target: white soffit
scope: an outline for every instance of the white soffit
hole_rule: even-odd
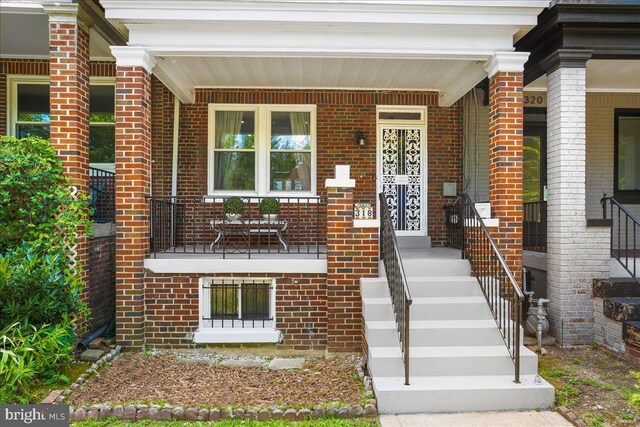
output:
[[[512,51],[513,35],[535,26],[538,13],[548,5],[548,1],[522,1],[360,0],[260,0],[217,1],[191,0],[179,1],[101,0],[107,18],[117,25],[125,25],[129,31],[129,46],[145,46],[157,59],[156,74],[184,102],[193,102],[194,87],[268,87],[439,90],[441,105],[450,105],[487,75],[481,65],[497,51]]]
[[[48,16],[38,2],[24,2],[1,0],[0,5],[0,57],[11,58],[49,59]],[[92,60],[114,60],[110,52],[109,43],[94,30],[90,29],[90,56]]]
[[[596,60],[592,59],[587,62],[587,91],[592,92],[623,92],[640,93],[640,60]],[[547,91],[547,80],[546,75],[543,75],[525,87],[525,91]]]

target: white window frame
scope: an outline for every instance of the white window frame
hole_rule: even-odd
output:
[[[199,280],[199,294],[198,329],[194,335],[194,342],[199,343],[275,343],[280,341],[280,333],[275,327],[277,323],[276,310],[276,279],[267,277],[201,277]],[[205,292],[204,285],[214,281],[240,281],[244,279],[272,285],[272,291],[270,297],[270,316],[272,319],[267,326],[263,327],[259,326],[251,327],[213,327],[206,325],[203,319],[204,316],[211,317],[210,299],[205,298]],[[241,318],[241,291],[239,287],[240,296],[238,310]]]
[[[21,122],[17,120],[18,111],[17,107],[18,93],[18,85],[29,84],[44,84],[49,85],[50,81],[49,76],[35,75],[7,75],[7,101],[6,121],[7,125],[6,134],[13,137],[17,136],[16,133],[16,127],[18,124],[35,123],[46,123],[44,122]],[[90,79],[90,86],[113,86],[115,100],[115,77],[104,77],[92,76]],[[114,163],[93,163],[89,166],[110,170],[114,168]],[[90,123],[89,126],[115,126],[115,122],[100,122]],[[116,113],[114,105],[114,119]]]
[[[208,121],[208,196],[225,196],[230,195],[268,197],[303,197],[316,196],[317,190],[317,106],[312,104],[209,104]],[[271,112],[310,112],[311,162],[311,191],[270,191],[271,118]],[[235,149],[223,150],[215,149],[215,115],[216,111],[254,111],[255,117],[255,143],[254,150],[245,151],[255,151],[256,160],[255,177],[255,190],[214,190],[215,167],[214,156],[216,151],[244,151]],[[308,150],[288,150],[294,152],[302,152]]]

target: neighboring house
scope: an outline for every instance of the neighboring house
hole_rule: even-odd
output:
[[[584,154],[599,141],[584,143],[584,78],[587,56],[556,54],[537,58],[548,35],[534,25],[562,6],[543,1],[189,1],[0,1],[0,25],[0,127],[12,136],[27,132],[49,134],[74,184],[85,191],[90,187],[90,163],[115,164],[116,244],[115,248],[117,341],[128,348],[175,347],[225,343],[278,343],[287,348],[366,352],[381,412],[479,410],[545,407],[553,402],[553,389],[546,382],[536,383],[537,356],[522,346],[519,324],[521,273],[523,262],[523,129],[529,152],[537,131],[541,142],[533,148],[550,154],[546,164],[537,157],[524,163],[526,202],[542,198],[546,167],[549,211],[547,276],[553,331],[562,344],[588,344],[593,338],[590,280],[609,277],[609,226],[587,224]],[[616,62],[617,83],[599,87],[633,92],[618,105],[637,107],[637,43],[621,54],[636,61]],[[547,99],[548,111],[531,111],[550,126],[548,136],[522,109]],[[488,215],[481,217],[461,193],[491,204]],[[240,218],[225,215],[240,196]],[[538,62],[545,64],[550,89],[539,77]],[[630,6],[619,13],[637,20],[637,10]],[[276,204],[277,218],[259,207]],[[83,241],[80,260],[91,264]],[[624,137],[630,154],[638,141]],[[597,73],[608,73],[607,65],[598,60]],[[624,34],[637,41],[633,25]],[[625,177],[621,190],[635,189]],[[466,260],[457,248],[462,242]]]

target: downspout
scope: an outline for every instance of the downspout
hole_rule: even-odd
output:
[[[177,190],[178,168],[178,155],[179,133],[179,124],[180,102],[177,96],[174,95],[174,107],[173,130],[172,165],[172,170],[171,201],[176,203]],[[174,220],[175,208],[170,211],[172,216],[171,221],[172,225],[171,244],[173,247],[175,244],[175,227]]]
[[[171,196],[176,198],[177,194],[177,188],[178,166],[178,150],[179,128],[179,122],[180,102],[178,98],[174,94],[174,108],[173,131],[173,141],[172,164],[172,181]]]

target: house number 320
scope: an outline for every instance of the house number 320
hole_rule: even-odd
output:
[[[533,96],[525,95],[524,98],[524,104],[527,105],[542,105],[544,101],[544,97],[542,96]]]

